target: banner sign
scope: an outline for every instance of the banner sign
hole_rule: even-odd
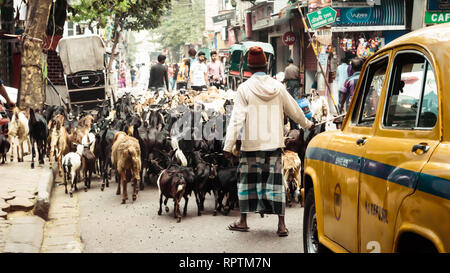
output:
[[[405,6],[405,1],[389,1],[387,5],[378,6],[370,7],[355,7],[351,8],[347,7],[340,8],[336,8],[337,14],[336,22],[332,26],[371,26],[375,25],[396,26],[405,25],[405,11],[404,13]]]
[[[450,11],[450,0],[428,0],[428,10],[431,11],[441,11],[445,10]]]

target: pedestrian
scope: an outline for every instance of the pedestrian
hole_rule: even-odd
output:
[[[137,70],[135,66],[133,65],[130,70],[131,84],[133,88],[135,85],[136,80],[136,76]]]
[[[348,73],[347,71],[348,67],[347,60],[344,58],[341,59],[341,63],[337,68],[337,86],[338,90],[341,90],[345,82],[345,81],[348,77]]]
[[[293,59],[291,57],[288,61],[288,66],[285,68],[284,81],[286,85],[287,90],[292,97],[296,100],[299,98],[300,94],[300,89],[302,85],[301,83],[300,72],[299,68],[294,63]]]
[[[12,102],[12,101],[9,97],[5,87],[4,86],[2,81],[0,78],[0,96],[2,96],[6,101],[6,106],[11,108],[15,106],[14,102]]]
[[[162,89],[169,90],[169,86],[168,75],[167,67],[163,64],[165,64],[166,56],[162,54],[158,56],[158,63],[152,66],[150,70],[150,77],[149,82],[148,89],[155,89],[156,92],[157,90],[158,89]]]
[[[299,68],[294,63],[293,59],[291,57],[288,61],[288,65],[285,69],[283,82],[286,84],[286,88],[290,95],[297,101],[300,97],[300,89],[302,85],[301,83],[300,72]],[[296,123],[291,119],[289,119],[291,129],[297,129],[298,127]]]
[[[190,75],[190,70],[192,65],[197,61],[196,56],[197,52],[194,48],[190,48],[188,51],[189,58],[189,62],[188,75]]]
[[[146,88],[148,85],[148,83],[147,83],[149,79],[149,72],[148,68],[145,63],[142,63],[139,69],[138,80],[139,88],[142,89],[146,89]]]
[[[120,74],[119,82],[120,86],[120,88],[126,88],[126,75],[125,71],[121,71]]]
[[[190,74],[189,81],[190,79],[191,88],[196,91],[201,91],[207,89],[207,86],[209,86],[208,74],[207,69],[205,53],[203,52],[199,52],[197,58],[199,59],[192,64],[191,62]]]
[[[356,85],[357,84],[364,61],[364,60],[358,57],[352,59],[351,64],[351,69],[353,72],[352,76],[348,78],[347,79],[344,84],[339,94],[339,110],[341,113],[348,108],[349,103],[353,95]]]
[[[173,74],[174,76],[173,64],[171,64],[167,67],[168,71],[169,84],[170,90],[174,89],[172,88]]]
[[[174,90],[175,90],[177,79],[179,71],[179,68],[177,63],[174,63],[172,67],[173,73],[172,77],[170,79],[171,89]]]
[[[249,49],[247,64],[253,76],[239,86],[235,99],[232,115],[227,130],[224,147],[224,156],[230,161],[232,156],[231,152],[242,129],[240,154],[238,192],[240,213],[240,220],[229,225],[227,229],[238,231],[248,231],[247,214],[253,212],[278,215],[278,226],[277,233],[280,237],[289,235],[284,218],[285,213],[286,195],[283,180],[281,155],[284,144],[283,130],[284,126],[284,113],[305,128],[313,129],[315,125],[312,121],[307,120],[302,110],[298,107],[297,103],[287,91],[283,84],[266,74],[267,66],[267,58],[262,48],[256,46]]]
[[[216,51],[212,51],[211,54],[211,62],[207,64],[208,76],[209,80],[211,84],[212,85],[219,89],[223,83],[224,86],[225,82],[225,75],[223,65],[218,56]]]
[[[187,85],[189,76],[188,70],[189,72],[190,59],[186,58],[187,59],[184,59],[183,63],[179,71],[178,75],[177,82],[176,86],[177,90],[183,89],[187,89]]]

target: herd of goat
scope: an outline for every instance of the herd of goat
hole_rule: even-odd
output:
[[[163,202],[168,213],[167,199],[174,199],[174,217],[181,222],[180,201],[184,198],[183,216],[186,216],[189,197],[194,193],[198,216],[204,209],[205,194],[214,195],[215,204],[213,216],[222,211],[226,215],[238,205],[237,189],[238,169],[238,146],[233,151],[234,157],[230,160],[225,159],[222,150],[227,125],[232,111],[228,111],[233,105],[232,100],[222,97],[220,109],[207,108],[205,103],[210,97],[219,96],[220,92],[209,91],[201,93],[192,91],[183,94],[155,93],[138,99],[127,93],[112,104],[106,100],[93,111],[85,111],[76,105],[69,113],[63,106],[47,106],[41,111],[20,111],[15,107],[8,128],[8,139],[0,134],[0,150],[4,162],[8,149],[1,150],[2,146],[11,145],[11,161],[13,161],[14,143],[17,142],[17,156],[19,162],[23,162],[24,151],[22,144],[27,143],[32,155],[31,167],[33,168],[37,149],[39,164],[44,164],[44,157],[48,156],[50,168],[56,163],[60,176],[64,177],[65,193],[71,196],[77,189],[77,183],[84,180],[84,191],[89,190],[93,173],[101,176],[101,190],[108,186],[113,173],[117,184],[117,195],[122,194],[122,204],[127,201],[127,183],[131,182],[133,186],[132,200],[136,200],[138,191],[144,189],[144,185],[157,185],[160,197],[158,214],[161,215]],[[310,134],[305,141],[303,130],[293,130],[287,129],[285,133],[285,147],[283,155],[284,176],[288,202],[299,195],[301,184],[301,171],[307,144],[314,134]],[[183,130],[174,130],[174,124],[187,116],[189,124],[184,123]],[[202,135],[201,129],[207,123],[214,124],[207,135]]]

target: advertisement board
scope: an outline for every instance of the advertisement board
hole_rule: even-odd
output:
[[[450,11],[450,0],[428,0],[428,5],[427,7],[429,11],[441,11],[445,10]]]

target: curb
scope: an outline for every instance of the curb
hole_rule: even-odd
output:
[[[47,222],[48,216],[50,206],[51,194],[53,188],[54,182],[57,176],[58,170],[55,165],[52,170],[46,169],[40,180],[37,188],[38,192],[36,203],[34,209],[34,214],[40,217]]]

